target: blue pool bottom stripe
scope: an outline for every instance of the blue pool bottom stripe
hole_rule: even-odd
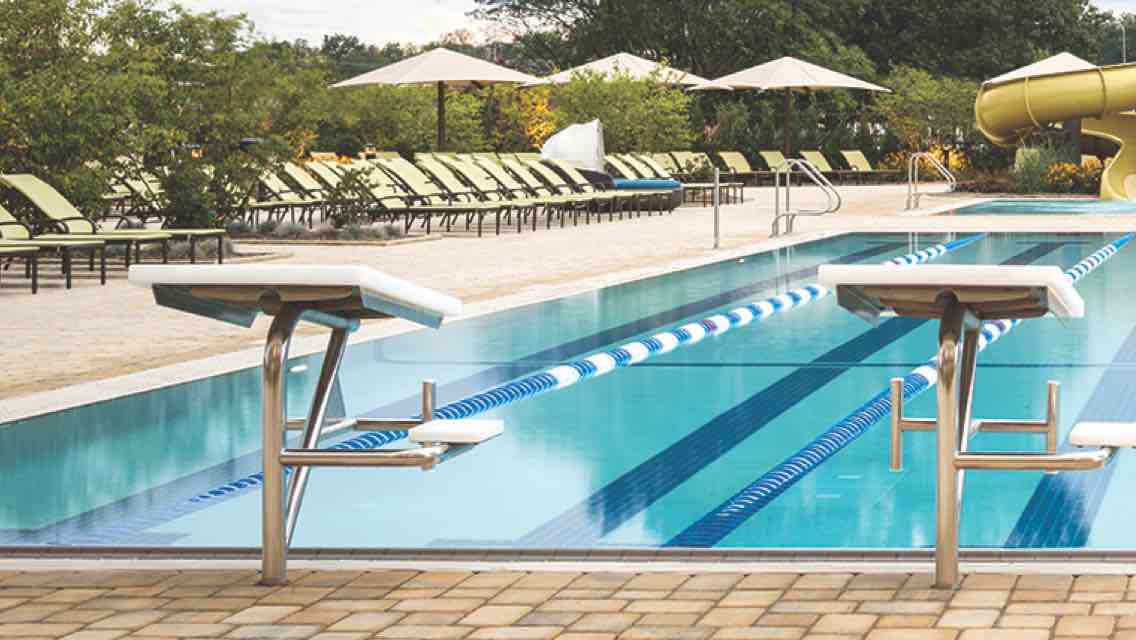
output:
[[[890,389],[885,388],[851,413],[787,459],[746,486],[666,542],[665,547],[705,548],[714,546],[832,456],[848,445],[891,412]],[[932,362],[919,367],[904,377],[903,394],[905,399],[910,400],[932,386],[937,376]],[[1002,265],[1029,264],[1061,247],[1064,243],[1044,243],[1004,261]],[[1009,320],[984,324],[980,341],[980,348],[995,341],[1014,326]]]
[[[1076,548],[1085,546],[1115,470],[1115,457],[1108,465],[1096,470],[1055,474],[1042,476],[1005,544],[1006,548]],[[1136,371],[1129,368],[1110,368],[1104,373],[1076,421],[1113,421],[1130,422],[1136,419]],[[1136,328],[1128,336],[1114,356],[1115,362],[1127,362],[1136,356]],[[1062,449],[1071,448],[1066,442]]]

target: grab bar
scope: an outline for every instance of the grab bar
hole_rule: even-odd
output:
[[[776,237],[781,234],[781,220],[786,219],[785,233],[792,233],[796,217],[800,215],[817,216],[835,212],[842,206],[842,198],[839,192],[815,164],[803,159],[786,159],[775,171],[774,193],[775,197],[774,210],[775,216],[772,223],[771,237]],[[795,211],[791,209],[791,197],[792,177],[794,170],[803,175],[824,192],[826,197],[826,207],[819,209],[799,209]],[[783,213],[781,207],[781,181],[783,175],[785,180],[784,189],[785,206]]]
[[[919,190],[919,176],[920,160],[926,160],[947,182],[947,189],[945,193],[953,192],[957,187],[957,180],[953,173],[932,154],[928,152],[918,152],[911,155],[908,160],[908,174],[907,197],[905,210],[910,210],[918,208],[920,199],[923,194]]]

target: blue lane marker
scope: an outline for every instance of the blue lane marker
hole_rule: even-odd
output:
[[[136,538],[141,532],[259,487],[260,452],[247,454],[38,529],[0,530],[0,544],[120,544]],[[814,266],[797,270],[698,300],[531,354],[513,362],[493,367],[439,387],[439,400],[459,399],[506,381],[533,373],[550,362],[558,362],[687,317],[793,281],[815,277],[818,267]],[[907,247],[907,242],[886,241],[836,258],[830,264],[848,264],[860,262]],[[411,415],[420,411],[420,397],[412,396],[372,410],[365,415],[386,417]],[[203,492],[223,484],[227,490],[203,500]]]
[[[1068,472],[1042,476],[1005,544],[1009,548],[1073,548],[1086,546],[1094,522],[1115,470],[1115,457],[1107,466],[1091,471]],[[1136,421],[1136,371],[1128,368],[1111,368],[1106,370],[1076,421]],[[1114,357],[1115,362],[1130,362],[1136,355],[1136,328],[1128,336]],[[1061,449],[1067,450],[1072,448],[1066,443]]]
[[[885,390],[872,398],[839,423],[826,431],[799,451],[731,496],[665,543],[666,547],[710,547],[714,546],[836,453],[855,440],[890,411],[889,393]],[[1034,262],[1063,246],[1061,242],[1039,244],[1002,262],[1003,265],[1020,265]],[[927,380],[913,373],[904,378],[903,393],[906,398],[912,397],[930,385]],[[895,320],[911,320],[906,317]]]

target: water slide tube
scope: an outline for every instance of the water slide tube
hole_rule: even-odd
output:
[[[1121,146],[1118,153],[1102,175],[1101,198],[1105,200],[1136,200],[1136,114],[1130,111],[1136,108],[1136,64],[1126,64],[985,83],[978,92],[975,108],[977,126],[988,139],[1001,146],[1014,146],[1047,124],[1082,118],[1082,133],[1112,140]]]

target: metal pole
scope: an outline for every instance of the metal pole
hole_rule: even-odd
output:
[[[284,444],[286,397],[286,362],[291,335],[303,310],[291,305],[284,305],[274,319],[267,336],[263,362],[262,395],[262,450],[263,461],[262,520],[262,585],[280,585],[286,583],[286,555],[287,551],[285,517],[284,466],[279,462]]]
[[[328,401],[332,387],[337,376],[347,343],[348,329],[338,328],[333,330],[329,340],[303,436],[303,449],[311,449],[316,447],[323,431]],[[298,467],[294,472],[289,486],[286,517],[286,544],[291,545],[303,498],[311,471],[311,467]]]
[[[792,89],[788,87],[785,90],[783,107],[784,109],[783,154],[787,158],[792,157],[792,135],[791,131],[792,125],[792,111],[793,107],[792,98]]]
[[[964,310],[955,298],[948,305],[940,324],[938,357],[939,383],[937,390],[937,435],[935,587],[953,589],[958,585],[958,505],[957,476],[954,459],[959,446],[959,423],[958,407],[960,375],[959,352]]]
[[[720,214],[719,210],[720,206],[720,170],[716,167],[714,170],[714,196],[713,200],[714,214],[714,248],[718,249],[720,245]]]
[[[446,132],[445,121],[445,97],[446,91],[444,82],[440,81],[437,84],[437,151],[445,151]]]

